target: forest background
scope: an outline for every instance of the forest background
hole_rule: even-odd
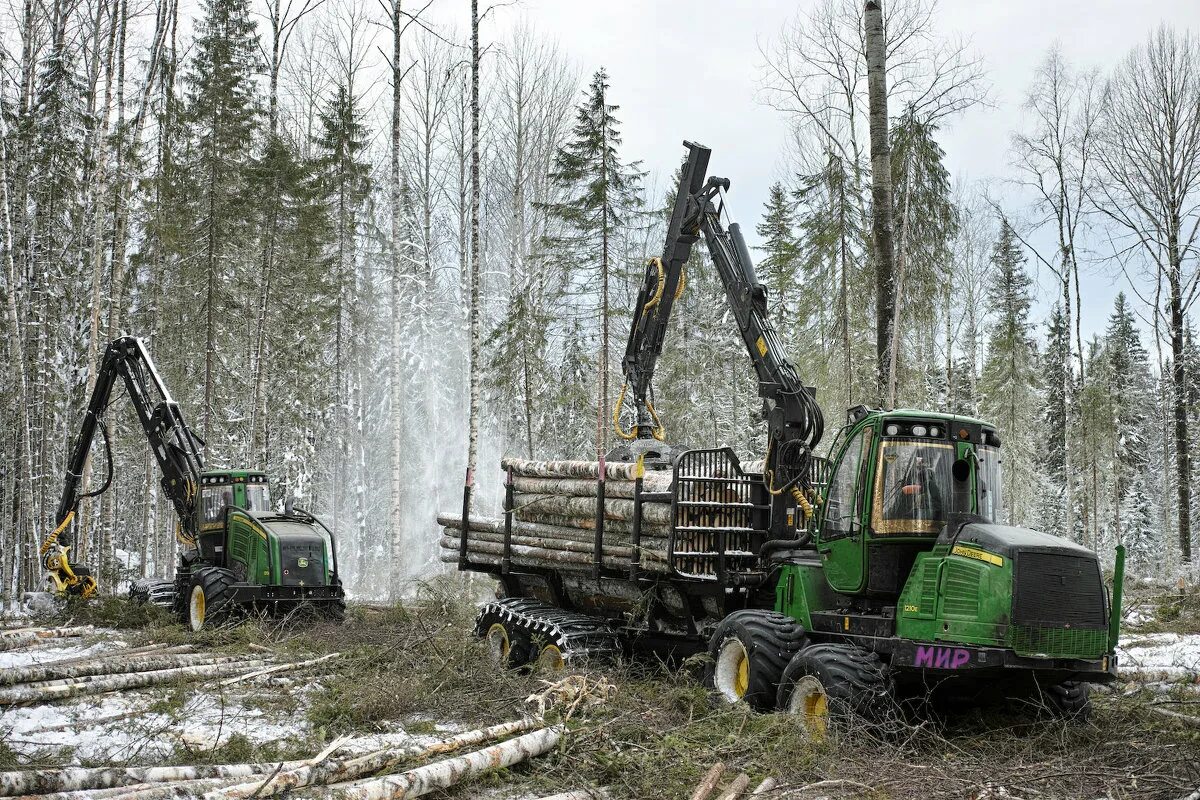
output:
[[[384,597],[437,570],[435,513],[459,504],[467,450],[472,275],[478,280],[479,503],[498,503],[500,455],[593,458],[620,386],[619,356],[644,261],[658,252],[675,161],[651,164],[622,138],[628,101],[668,109],[654,127],[656,160],[717,117],[727,131],[749,98],[776,123],[779,147],[763,153],[756,130],[735,159],[717,149],[714,170],[755,159],[756,179],[773,170],[766,192],[731,193],[737,218],[754,231],[755,254],[775,322],[804,380],[815,385],[831,429],[857,403],[877,404],[872,216],[861,10],[856,0],[803,2],[784,26],[758,31],[754,47],[705,62],[702,41],[677,63],[678,92],[661,100],[611,78],[602,64],[582,63],[521,4],[413,3],[394,0],[12,0],[0,9],[0,421],[0,595],[38,585],[37,546],[52,527],[67,457],[106,342],[124,333],[143,337],[214,466],[265,468],[277,501],[288,495],[335,523],[347,587],[358,597]],[[891,0],[886,9],[897,282],[896,405],[940,408],[991,419],[1004,436],[1008,520],[1069,536],[1105,554],[1124,542],[1138,575],[1193,576],[1200,366],[1192,319],[1200,257],[1200,41],[1184,20],[1137,19],[1135,43],[1095,63],[1076,63],[1061,44],[1041,52],[1016,101],[998,95],[989,65],[932,0]],[[674,441],[761,457],[766,444],[752,374],[714,274],[697,250],[655,383],[656,404]],[[101,586],[172,569],[175,519],[128,403],[115,399],[107,420],[114,444],[114,487],[84,507],[76,526],[77,556],[102,571]],[[944,140],[1010,118],[993,171],[952,173]],[[736,102],[703,90],[706,70],[745,87]],[[672,30],[653,9],[640,26]],[[472,107],[471,66],[479,68],[478,106]],[[89,482],[103,483],[105,465],[98,455]],[[481,42],[476,62],[470,43],[473,21]]]

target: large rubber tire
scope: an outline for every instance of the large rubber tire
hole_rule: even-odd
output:
[[[155,579],[142,579],[132,583],[129,590],[129,597],[132,602],[139,605],[150,604],[169,610],[175,606],[175,585],[173,580]]]
[[[710,660],[708,679],[720,699],[731,704],[742,700],[761,712],[774,710],[778,686],[785,668],[794,655],[807,644],[806,631],[796,620],[778,612],[753,609],[734,612],[721,621],[711,638],[708,653]]]
[[[1075,681],[1068,681],[1047,688],[1044,693],[1047,708],[1055,716],[1077,722],[1085,722],[1089,719],[1092,707],[1091,698],[1091,685],[1085,682]]]
[[[779,710],[799,716],[810,738],[819,741],[827,735],[831,724],[840,726],[856,718],[876,720],[886,708],[891,689],[886,672],[877,654],[846,644],[816,644],[801,650],[789,663],[783,673],[776,699]]]
[[[233,593],[236,577],[231,570],[215,567],[203,567],[194,572],[187,604],[187,620],[192,630],[196,631],[219,626],[228,620],[234,608]]]

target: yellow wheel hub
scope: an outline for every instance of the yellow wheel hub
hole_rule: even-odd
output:
[[[788,705],[787,711],[800,717],[801,723],[811,740],[822,741],[828,733],[829,710],[828,697],[823,686],[815,676],[805,675],[796,680]]]
[[[717,654],[713,678],[715,688],[723,699],[730,703],[735,703],[744,699],[749,690],[751,662],[749,654],[743,642],[736,637],[730,637],[723,642]]]
[[[497,663],[503,665],[507,664],[511,650],[511,644],[507,630],[502,623],[497,622],[492,624],[487,631],[486,638],[493,660]]]
[[[749,678],[749,660],[743,651],[738,659],[734,683],[734,690],[739,697],[744,697],[748,688]]]
[[[198,631],[202,629],[205,621],[206,611],[206,600],[202,586],[195,586],[192,590],[189,607],[190,613],[190,624],[193,631]]]
[[[565,660],[561,650],[555,644],[547,644],[540,651],[537,661],[537,666],[540,670],[549,671],[560,671],[565,669]]]

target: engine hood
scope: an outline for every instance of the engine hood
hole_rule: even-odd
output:
[[[1090,550],[1065,538],[1039,531],[1020,527],[980,522],[972,522],[962,526],[957,537],[957,543],[967,545],[973,545],[993,553],[1011,558],[1018,552],[1053,552],[1095,558],[1095,554]]]

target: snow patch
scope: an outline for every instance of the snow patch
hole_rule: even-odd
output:
[[[1195,679],[1200,678],[1200,634],[1155,633],[1141,634],[1134,633],[1122,637],[1118,646],[1119,667],[1122,674],[1128,676],[1132,673],[1143,679],[1162,680]]]

